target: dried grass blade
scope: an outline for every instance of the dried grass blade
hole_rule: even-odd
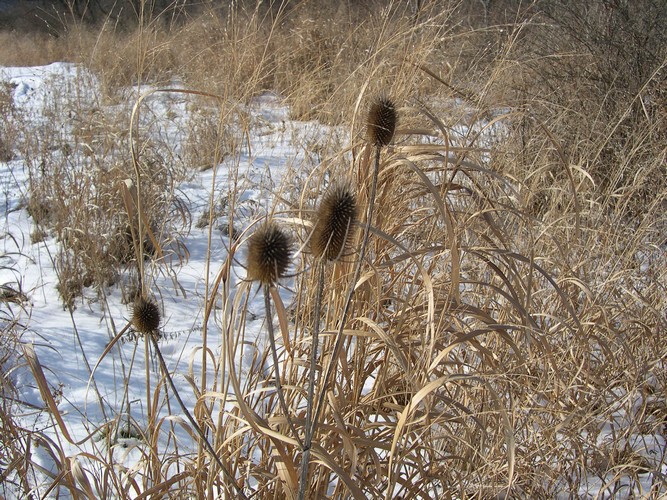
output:
[[[270,287],[270,292],[278,319],[279,324],[284,346],[288,354],[291,356],[292,352],[290,340],[289,336],[288,315],[281,297],[276,287]]]
[[[50,413],[55,419],[57,424],[66,440],[73,444],[77,444],[72,438],[59,411],[56,403],[49,389],[48,384],[40,363],[32,345],[30,344],[23,344],[22,347],[25,357],[32,372],[39,389],[41,396],[48,408]]]
[[[402,153],[408,154],[413,153],[428,153],[437,152],[445,150],[450,153],[469,153],[473,152],[482,153],[489,153],[492,151],[487,148],[459,147],[450,146],[443,144],[416,144],[414,145],[402,145],[396,148]]]
[[[432,392],[436,390],[444,384],[450,379],[450,375],[444,375],[432,381],[418,391],[401,413],[400,417],[396,424],[392,441],[389,457],[389,462],[387,467],[388,471],[388,485],[386,499],[388,500],[393,489],[394,484],[396,480],[394,470],[394,463],[396,459],[396,455],[398,443],[402,436],[403,430],[408,424],[408,420],[413,411],[416,409],[420,402]]]
[[[144,491],[136,497],[136,500],[146,499],[153,498],[161,498],[164,494],[168,492],[171,487],[172,486],[189,477],[191,473],[187,472],[183,472],[176,474],[168,479],[159,483],[156,485]]]
[[[408,362],[405,356],[396,343],[377,323],[366,317],[357,317],[355,319],[369,326],[379,339],[389,348],[396,358],[404,371],[408,372]]]
[[[411,161],[403,159],[402,163],[407,166],[416,173],[431,194],[445,224],[450,245],[449,244],[451,259],[451,269],[450,278],[451,282],[450,291],[450,299],[457,303],[460,303],[460,254],[458,240],[454,231],[454,225],[453,218],[448,208],[439,191],[424,172]]]
[[[334,472],[343,482],[348,488],[353,497],[360,500],[368,498],[367,497],[350,476],[345,471],[342,467],[338,466],[335,461],[319,444],[313,443],[312,446],[312,454],[324,465]]]
[[[83,469],[82,469],[76,456],[72,456],[74,457],[69,457],[69,471],[76,483],[78,483],[83,489],[87,497],[92,500],[96,499],[98,496],[93,491],[90,483]]]

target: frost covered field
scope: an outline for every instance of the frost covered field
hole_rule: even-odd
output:
[[[35,218],[30,202],[35,184],[28,158],[20,157],[2,164],[5,224],[2,278],[7,304],[22,329],[21,338],[39,364],[64,426],[60,428],[48,411],[29,367],[13,358],[8,359],[9,383],[17,389],[16,400],[6,402],[24,409],[16,424],[37,432],[47,441],[29,448],[34,465],[25,477],[36,495],[60,492],[58,474],[71,458],[91,472],[95,495],[120,495],[111,485],[100,487],[101,477],[85,454],[106,456],[118,467],[130,470],[145,458],[138,449],[145,437],[146,397],[146,377],[160,377],[158,364],[150,355],[147,369],[143,342],[137,342],[133,328],[120,338],[115,349],[102,359],[106,347],[133,315],[127,303],[137,286],[133,265],[123,262],[120,274],[97,290],[88,285],[77,289],[79,276],[64,277],[64,273],[84,273],[84,268],[70,269],[61,241]],[[175,174],[188,137],[185,128],[189,113],[202,113],[201,109],[188,110],[187,97],[174,91],[146,97],[146,113],[157,130],[148,130],[166,143],[169,165],[150,165],[161,182],[170,183],[164,206],[170,212],[161,222],[174,231],[158,259],[146,262],[147,286],[157,294],[164,316],[160,326],[160,350],[172,372],[179,391],[192,412],[196,400],[191,383],[202,378],[202,336],[206,293],[225,263],[230,266],[228,282],[231,298],[246,275],[243,263],[244,250],[238,250],[237,260],[227,260],[229,246],[251,223],[274,210],[273,192],[287,193],[297,188],[313,163],[304,157],[328,128],[313,123],[288,121],[286,108],[272,95],[259,96],[241,112],[248,121],[233,133],[249,132],[240,128],[252,126],[252,135],[243,136],[238,154],[219,165]],[[49,157],[40,161],[39,169],[48,169],[47,161],[62,162],[63,176],[50,176],[44,189],[63,197],[96,196],[94,184],[84,193],[71,176],[91,176],[90,169],[105,168],[86,154],[102,139],[91,135],[92,143],[76,142],[77,113],[99,113],[94,77],[83,68],[70,64],[57,63],[43,67],[1,68],[0,75],[7,87],[17,122],[21,121],[26,134],[42,131],[57,144],[40,144],[42,138],[21,138]],[[262,301],[253,293],[245,306],[244,341],[238,348],[250,350],[247,356],[239,359],[241,371],[265,369],[258,361],[249,362],[267,347],[261,332],[264,314]],[[156,419],[167,422],[184,420],[178,407],[172,412],[166,398],[156,397]],[[4,470],[5,494],[20,497],[23,486],[14,465]],[[116,245],[128,245],[127,233],[102,232],[102,252],[111,252]],[[176,426],[168,432],[179,436],[178,448],[185,458],[197,450],[188,435]],[[132,497],[148,488],[140,481],[130,480],[122,491]],[[232,222],[225,212],[231,188],[238,218]],[[220,357],[220,329],[217,325],[209,356]],[[63,304],[62,286],[73,286],[80,295]],[[113,161],[130,163],[130,149],[113,152]],[[47,212],[51,203],[63,203],[68,210],[68,200],[39,199]],[[156,439],[166,448],[174,446],[168,433]],[[83,212],[102,210],[87,198]],[[129,127],[131,107],[109,112],[124,114]],[[122,184],[115,185],[119,192],[109,194],[123,199]],[[212,128],[215,135],[215,120],[203,124]],[[64,220],[63,233],[73,230]],[[138,98],[139,88],[127,91]],[[207,376],[216,377],[216,368]]]
[[[0,276],[2,404],[0,408],[0,497],[13,498],[659,498],[667,494],[667,342],[667,292],[665,158],[659,87],[641,96],[643,113],[633,134],[616,143],[614,133],[625,130],[626,113],[597,138],[568,135],[566,111],[550,116],[539,101],[484,104],[485,94],[456,90],[430,69],[405,64],[386,88],[370,77],[347,102],[340,85],[325,104],[268,91],[250,92],[243,99],[201,91],[175,77],[162,85],[122,86],[111,95],[103,73],[72,62],[0,69],[0,181],[3,219]],[[158,307],[160,324],[154,332],[151,313],[139,314],[147,302]],[[594,168],[602,157],[610,165],[606,177]],[[575,149],[588,140],[599,148]]]

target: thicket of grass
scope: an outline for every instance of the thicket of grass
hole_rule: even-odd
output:
[[[135,279],[133,297],[156,295],[145,269],[167,269],[183,251],[177,236],[189,223],[174,187],[193,170],[237,156],[253,126],[241,106],[266,90],[276,92],[288,103],[293,117],[343,125],[351,131],[349,143],[322,137],[308,183],[276,194],[271,212],[232,242],[225,262],[209,262],[217,277],[202,300],[211,320],[202,333],[203,371],[192,391],[198,398],[193,421],[182,421],[195,441],[211,443],[194,455],[180,454],[178,447],[159,448],[168,422],[149,410],[140,424],[147,458],[135,473],[122,476],[105,453],[89,458],[90,485],[63,456],[61,474],[52,480],[78,495],[119,496],[146,489],[156,498],[178,491],[202,497],[218,494],[296,498],[302,489],[310,496],[412,498],[480,497],[551,497],[600,480],[600,495],[664,495],[664,456],[646,457],[634,442],[664,437],[667,414],[665,391],[667,150],[664,9],[659,2],[487,2],[488,10],[480,17],[451,2],[340,2],[337,8],[316,0],[207,10],[172,28],[148,15],[135,31],[75,24],[58,39],[38,38],[42,54],[83,63],[104,86],[96,104],[62,95],[76,117],[73,137],[60,137],[58,121],[38,137],[5,105],[5,147],[26,160],[31,175],[28,208],[39,230],[57,235],[62,247],[57,259],[63,303],[74,308],[83,287],[108,285],[131,273]],[[267,307],[277,318],[272,349],[255,345],[252,366],[270,367],[248,373],[241,370],[248,301],[256,289],[248,281],[231,290],[230,267],[242,254],[254,229],[270,218],[307,249],[316,209],[331,178],[347,181],[356,193],[359,213],[349,251],[338,261],[323,263],[306,251],[296,263],[292,302],[283,304],[273,279],[263,284]],[[161,117],[136,121],[135,150],[131,155],[129,108],[137,99],[126,87],[139,82],[170,86],[177,77],[185,88],[212,93],[186,96],[194,111],[184,129],[185,151],[160,136]],[[397,105],[399,120],[394,140],[380,151],[378,175],[374,180],[375,148],[366,138],[367,107],[382,93]],[[321,400],[306,485],[300,477],[309,410]],[[15,461],[24,451],[6,436],[8,456],[4,461],[28,490],[31,465]],[[129,234],[124,247],[112,252],[100,234]],[[225,203],[233,235],[238,192],[232,188]],[[147,388],[146,409],[164,404],[165,392]],[[4,398],[3,425],[17,431]],[[651,491],[640,491],[640,479],[653,472]],[[108,436],[126,423],[110,417]],[[160,352],[148,331],[145,351]],[[169,384],[162,369],[152,383]],[[47,443],[54,456],[62,456],[55,441]],[[81,193],[73,199],[53,189]],[[13,63],[8,54],[0,53],[0,63]],[[212,185],[211,218],[217,209]],[[206,356],[207,350],[220,348],[220,356]],[[313,357],[314,331],[320,348]],[[309,394],[311,372],[317,383]]]

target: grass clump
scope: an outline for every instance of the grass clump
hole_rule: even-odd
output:
[[[18,144],[18,131],[17,122],[20,118],[19,113],[14,104],[13,97],[14,86],[7,82],[0,82],[0,116],[2,120],[0,124],[0,162],[8,162],[15,158],[15,149]]]
[[[129,110],[102,112],[94,98],[87,96],[76,99],[69,95],[53,95],[46,113],[52,116],[39,137],[30,131],[31,122],[28,116],[20,123],[22,139],[19,151],[28,168],[29,183],[27,197],[28,211],[35,226],[36,243],[49,235],[60,243],[57,254],[53,256],[59,275],[59,292],[67,307],[73,307],[89,287],[96,296],[105,287],[116,284],[124,270],[136,270],[137,254],[133,245],[132,231],[137,231],[137,194],[150,201],[143,208],[147,230],[142,237],[143,256],[156,260],[178,258],[183,249],[179,245],[179,233],[189,227],[189,214],[175,192],[176,184],[185,178],[185,168],[164,146],[158,130],[153,141],[142,141],[138,167],[145,181],[138,192],[129,193],[125,180],[134,177],[134,170],[126,156],[129,146],[129,137],[123,129],[123,117],[129,118]],[[79,86],[82,95],[86,78],[93,78],[87,73],[66,84]],[[59,112],[62,107],[69,111],[64,115]]]

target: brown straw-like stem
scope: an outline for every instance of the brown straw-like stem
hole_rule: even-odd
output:
[[[267,329],[274,367],[274,375],[277,394],[281,408],[286,418],[291,431],[296,439],[300,441],[286,402],[282,388],[280,371],[274,332],[270,300],[270,289],[277,280],[285,275],[291,260],[291,241],[289,235],[283,231],[274,222],[268,222],[258,229],[248,240],[247,276],[249,280],[259,281],[263,289],[265,305]]]
[[[345,302],[342,315],[337,333],[332,355],[327,366],[317,404],[312,420],[312,426],[311,431],[304,441],[304,463],[302,470],[302,481],[300,485],[299,499],[303,500],[305,496],[308,464],[305,459],[309,457],[309,451],[312,445],[312,439],[316,432],[319,422],[320,415],[323,408],[328,386],[331,380],[344,339],[343,332],[346,320],[349,313],[357,281],[359,280],[368,245],[370,230],[373,220],[374,205],[376,197],[381,153],[382,146],[386,146],[391,142],[396,126],[397,116],[394,104],[386,98],[380,97],[370,108],[367,125],[367,137],[370,144],[375,150],[372,177],[365,223],[357,261],[352,279]]]
[[[201,428],[193,417],[180,397],[177,389],[169,372],[164,359],[159,348],[155,335],[147,335],[147,338],[150,338],[154,350],[158,358],[160,366],[164,376],[169,384],[175,397],[186,417],[199,437],[202,443],[212,458],[216,463],[227,479],[230,482],[239,498],[247,499],[248,497],[244,494],[242,489],[236,482],[230,471],[228,471],[207,439]]]

